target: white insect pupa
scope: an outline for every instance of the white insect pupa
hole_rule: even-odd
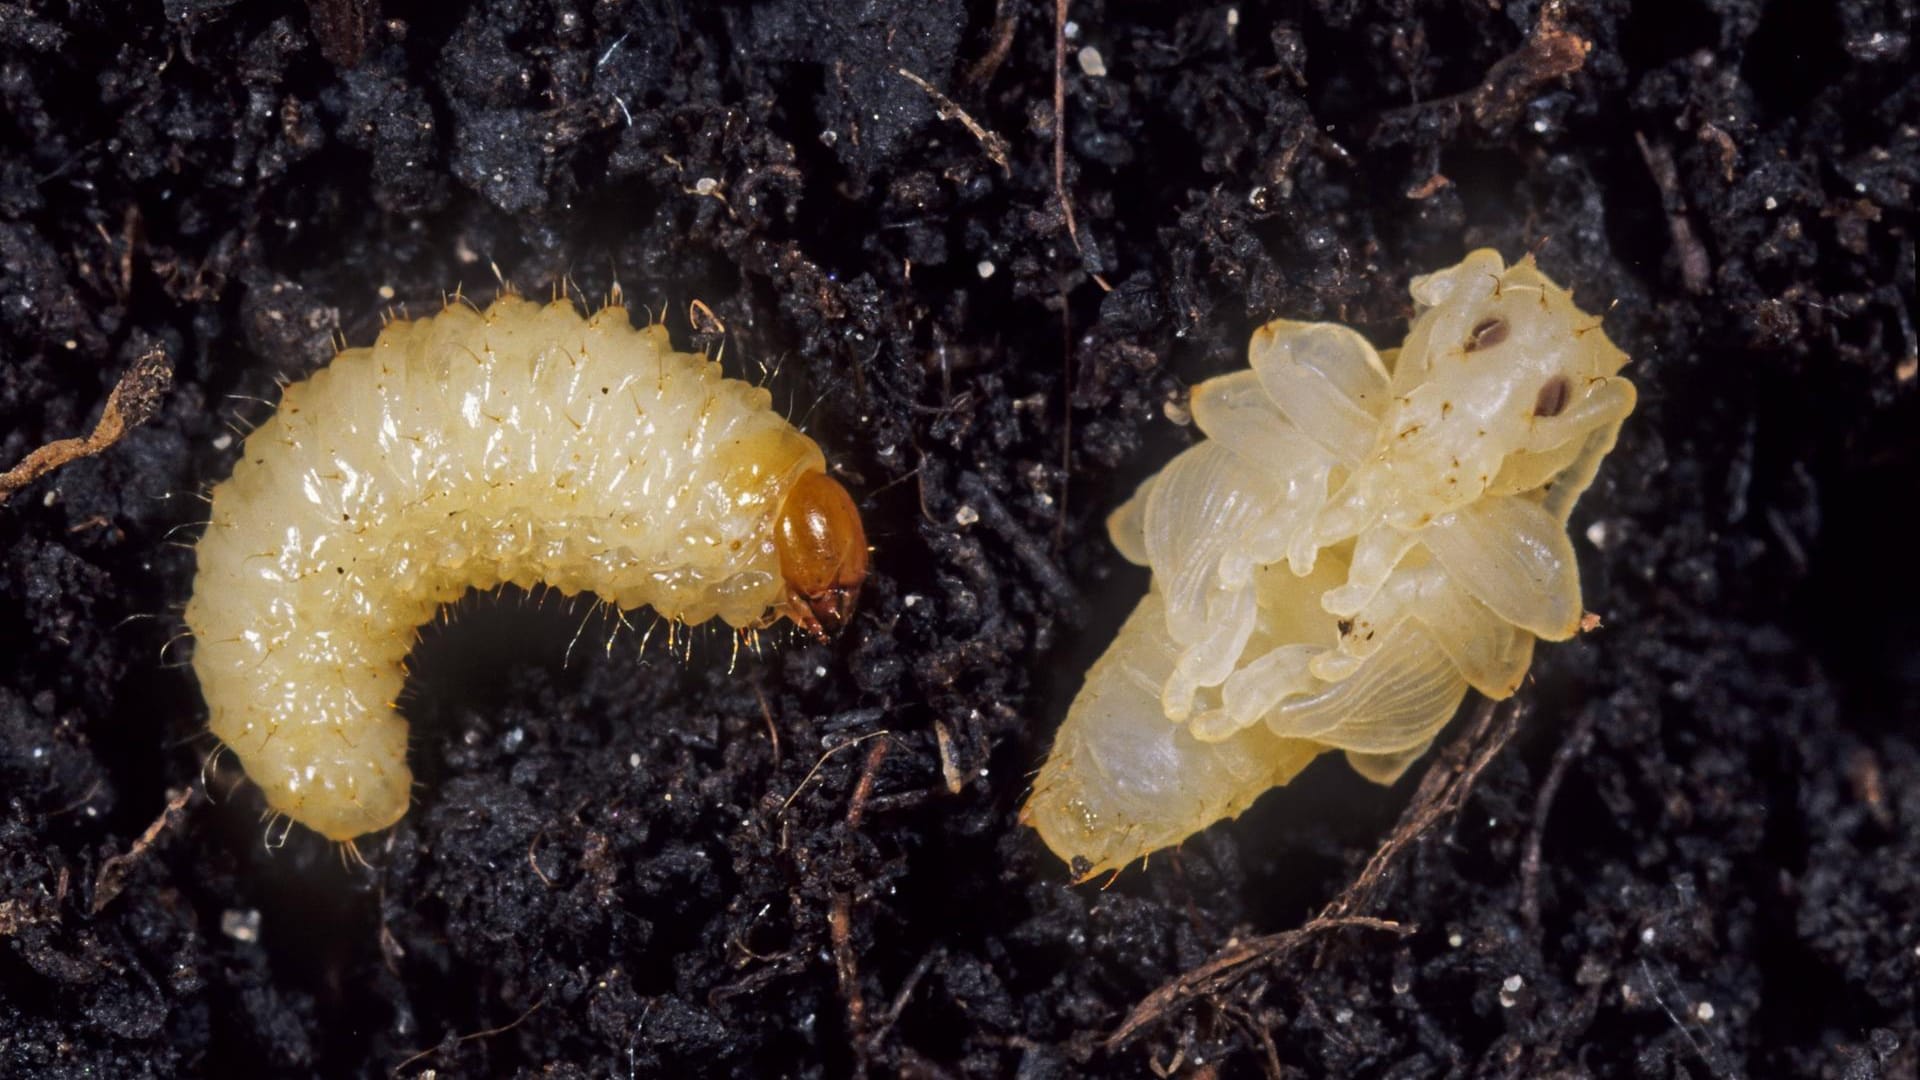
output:
[[[1108,521],[1114,544],[1127,559],[1152,569],[1152,585],[1076,697],[1022,814],[1052,850],[1088,875],[1118,868],[1243,810],[1269,788],[1287,783],[1320,753],[1339,749],[1365,778],[1389,785],[1427,748],[1471,687],[1496,700],[1516,692],[1538,639],[1565,640],[1577,631],[1584,610],[1567,520],[1636,403],[1635,386],[1618,374],[1628,358],[1528,257],[1509,269],[1495,251],[1477,250],[1451,268],[1413,279],[1415,316],[1402,348],[1379,354],[1355,332],[1335,324],[1273,321],[1252,335],[1249,369],[1212,379],[1192,391],[1192,416],[1206,436],[1150,479]]]
[[[214,489],[186,623],[196,641],[193,660],[215,735],[238,757],[272,810],[339,842],[392,825],[411,802],[406,723],[394,708],[418,628],[469,590],[542,583],[567,595],[590,593],[622,609],[650,606],[663,618],[693,625],[716,617],[743,632],[785,617],[822,636],[849,615],[868,564],[864,532],[849,495],[827,473],[819,447],[774,411],[769,391],[723,375],[717,362],[673,350],[662,326],[635,329],[617,303],[584,317],[566,300],[544,306],[508,295],[482,311],[455,304],[432,318],[390,323],[371,347],[344,350],[306,381],[287,387],[277,412],[250,435],[232,476]]]

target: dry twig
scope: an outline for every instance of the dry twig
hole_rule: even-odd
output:
[[[55,441],[38,448],[13,467],[0,475],[0,504],[4,504],[11,495],[43,475],[76,460],[94,455],[113,445],[128,431],[150,419],[171,383],[172,368],[164,348],[156,346],[138,358],[111,391],[99,421],[89,435]]]
[[[983,87],[990,82],[1009,54],[1015,36],[1017,6],[1009,4],[1007,0],[997,0],[993,27],[987,52],[964,73],[963,81],[975,87]]]
[[[891,730],[880,729],[835,745],[823,752],[795,789],[782,804],[778,815],[783,817],[790,807],[827,761],[840,751],[878,737],[889,735]]]
[[[397,1077],[406,1067],[419,1060],[433,1054],[450,1050],[468,1041],[495,1036],[516,1028],[544,1005],[544,996],[513,1021],[497,1027],[460,1036],[444,1041],[440,1044],[417,1052],[395,1065],[392,1070],[392,1075]]]
[[[193,795],[194,789],[189,787],[174,794],[163,811],[125,853],[111,857],[104,861],[96,878],[90,912],[96,915],[123,891],[125,875],[152,847],[166,828],[177,821]]]
[[[1162,985],[1137,1004],[1117,1029],[1105,1040],[1105,1048],[1110,1051],[1120,1048],[1141,1029],[1198,997],[1215,995],[1225,990],[1259,963],[1271,961],[1285,955],[1312,936],[1330,930],[1351,927],[1386,931],[1402,935],[1412,933],[1415,928],[1391,921],[1361,916],[1318,917],[1298,928],[1230,944],[1207,961]]]
[[[1067,0],[1056,0],[1054,34],[1055,53],[1053,91],[1053,178],[1056,195],[1059,200],[1071,241],[1084,264],[1087,258],[1086,250],[1079,235],[1073,205],[1065,187],[1065,87]],[[1099,273],[1090,271],[1090,275],[1103,291],[1112,292],[1112,287]]]
[[[1557,1],[1544,5],[1537,23],[1520,49],[1492,65],[1478,87],[1468,93],[1467,104],[1476,123],[1487,132],[1503,128],[1518,118],[1540,85],[1579,72],[1592,49],[1592,43],[1564,26],[1565,10]]]
[[[1328,930],[1349,927],[1388,931],[1405,936],[1418,928],[1368,915],[1375,907],[1403,852],[1429,831],[1458,812],[1483,771],[1505,746],[1518,726],[1519,709],[1486,700],[1476,709],[1472,726],[1429,769],[1392,833],[1382,842],[1356,878],[1312,920],[1297,929],[1232,943],[1201,965],[1170,980],[1144,998],[1103,1043],[1109,1053],[1121,1047],[1145,1027],[1168,1016],[1198,998],[1218,996],[1258,967],[1276,965],[1301,945]]]
[[[1711,289],[1712,277],[1711,260],[1704,245],[1694,233],[1687,215],[1687,206],[1672,153],[1665,143],[1650,142],[1642,132],[1636,130],[1635,139],[1643,159],[1661,195],[1662,206],[1667,216],[1668,229],[1681,273],[1683,287],[1694,296],[1704,295]]]
[[[1593,43],[1566,28],[1564,6],[1555,0],[1545,5],[1531,33],[1519,49],[1494,63],[1476,88],[1387,112],[1385,117],[1438,121],[1449,127],[1468,119],[1481,131],[1498,135],[1520,119],[1541,86],[1582,70]]]
[[[1580,715],[1573,729],[1558,748],[1535,801],[1534,817],[1529,829],[1522,861],[1522,883],[1520,911],[1524,922],[1530,931],[1538,933],[1540,913],[1539,887],[1544,833],[1549,815],[1559,789],[1572,763],[1587,752],[1598,717],[1596,710],[1586,710]]]
[[[919,75],[903,67],[896,72],[923,90],[934,102],[937,114],[943,119],[957,121],[974,136],[990,159],[1001,168],[1003,175],[1010,176],[1009,145],[1005,138],[982,125],[963,109]]]
[[[850,798],[845,820],[850,829],[858,829],[863,819],[865,810],[872,793],[875,777],[890,748],[890,740],[882,739],[875,742],[867,754],[860,777]]]
[[[1355,880],[1321,913],[1320,918],[1347,915],[1373,908],[1402,852],[1437,824],[1452,817],[1463,805],[1480,775],[1516,732],[1521,709],[1516,705],[1502,710],[1498,702],[1483,700],[1475,711],[1472,727],[1452,744],[1427,772],[1391,835],[1379,846]]]
[[[832,897],[828,922],[838,986],[845,1005],[847,1029],[851,1036],[856,1057],[856,1076],[866,1076],[865,1000],[860,985],[856,951],[852,941],[852,897],[845,892],[835,892]]]

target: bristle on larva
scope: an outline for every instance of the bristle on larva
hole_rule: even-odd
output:
[[[340,842],[394,824],[412,795],[405,722],[395,710],[416,630],[470,589],[543,584],[569,596],[587,592],[620,609],[648,606],[675,625],[720,619],[743,632],[785,616],[818,635],[834,629],[849,615],[868,561],[864,533],[847,491],[827,475],[820,448],[773,410],[769,391],[729,377],[703,356],[675,352],[659,325],[636,330],[617,305],[584,317],[566,300],[543,306],[509,295],[483,311],[456,304],[428,319],[389,322],[371,347],[346,350],[309,379],[286,387],[277,412],[250,434],[232,476],[215,488],[186,622],[195,639],[193,664],[208,706],[210,730],[239,758],[271,810]]]
[[[1497,253],[1484,249],[1411,284],[1417,312],[1403,347],[1382,354],[1342,325],[1274,321],[1253,333],[1249,369],[1211,379],[1192,390],[1192,416],[1209,438],[1181,454],[1108,519],[1113,542],[1127,559],[1152,568],[1152,586],[1072,704],[1023,814],[1057,855],[1094,873],[1117,868],[1243,810],[1270,787],[1287,783],[1321,753],[1338,749],[1364,778],[1390,784],[1425,750],[1471,688],[1496,699],[1516,692],[1538,639],[1563,640],[1578,630],[1584,609],[1567,520],[1635,405],[1635,387],[1618,374],[1628,357],[1527,257],[1509,269]]]

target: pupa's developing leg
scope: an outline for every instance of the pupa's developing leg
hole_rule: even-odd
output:
[[[1269,788],[1288,781],[1325,748],[1309,741],[1279,738],[1257,725],[1219,742],[1200,742],[1184,726],[1167,720],[1159,696],[1177,658],[1177,649],[1167,633],[1162,599],[1156,589],[1140,602],[1105,655],[1095,664],[1060,731],[1022,815],[1058,856],[1072,864],[1079,878],[1119,868],[1158,849],[1175,844],[1216,821],[1237,815]]]

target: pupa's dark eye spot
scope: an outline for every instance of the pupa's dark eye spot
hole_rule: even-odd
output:
[[[1503,319],[1495,317],[1483,320],[1475,325],[1470,332],[1464,347],[1466,352],[1472,352],[1498,345],[1507,340],[1510,332],[1509,324]]]
[[[1548,418],[1559,415],[1566,407],[1570,399],[1570,384],[1566,376],[1556,376],[1542,386],[1537,396],[1533,411],[1535,417]]]

